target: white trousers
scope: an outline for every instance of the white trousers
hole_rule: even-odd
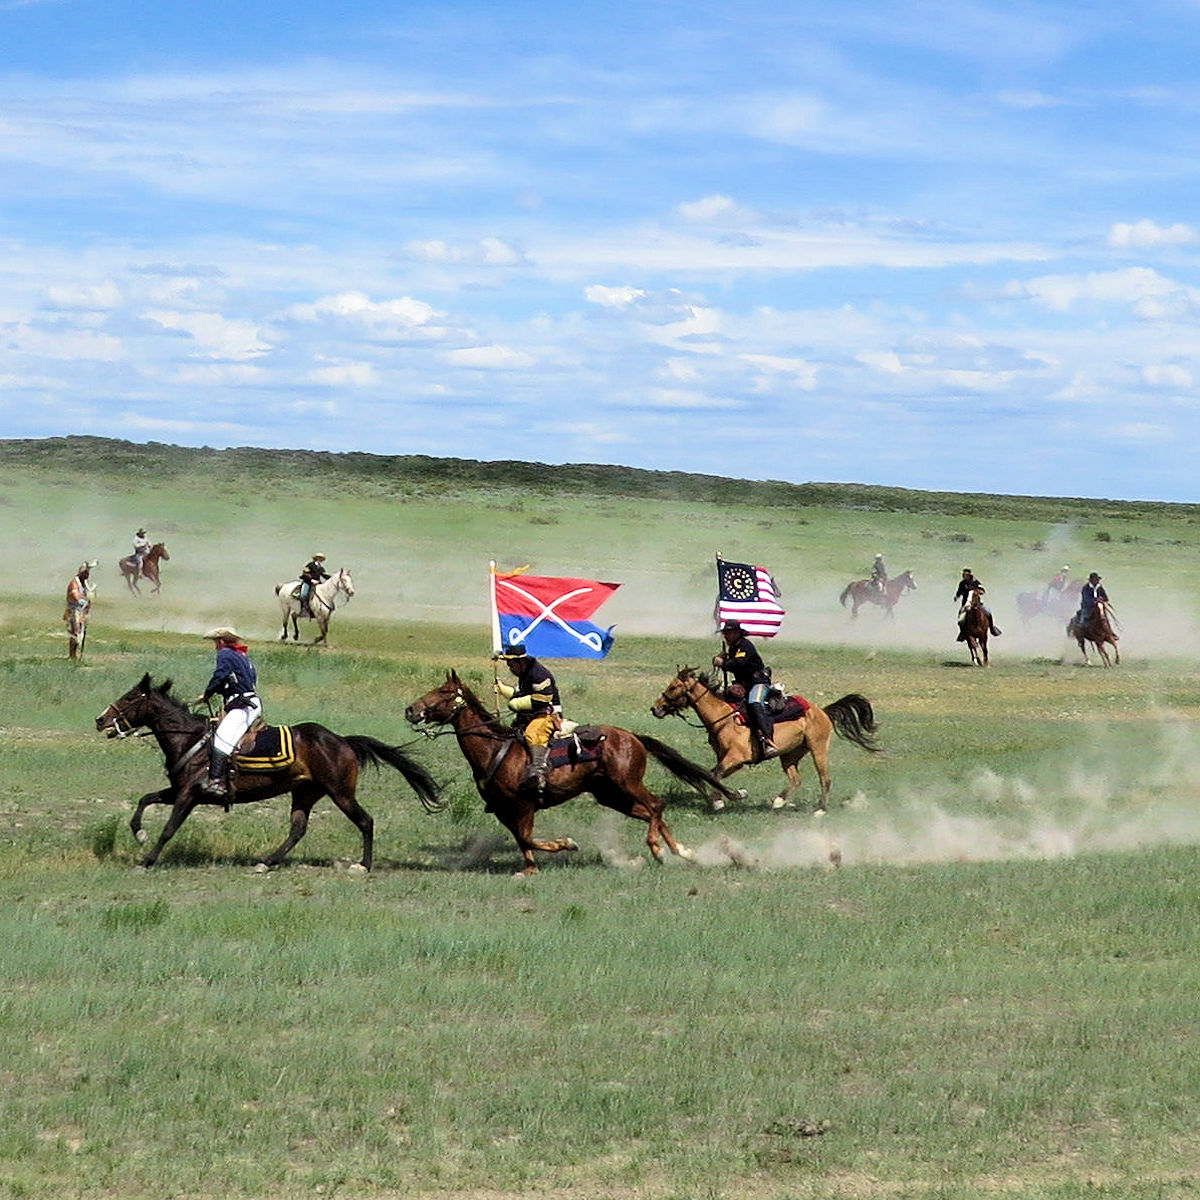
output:
[[[252,722],[261,716],[262,712],[261,702],[256,699],[247,707],[232,708],[226,711],[214,732],[213,743],[216,750],[227,755],[232,755],[238,744],[249,728]]]

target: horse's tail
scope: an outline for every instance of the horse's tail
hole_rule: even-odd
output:
[[[869,752],[875,753],[882,750],[873,737],[878,728],[871,703],[863,695],[851,693],[843,697],[824,708],[838,734]]]
[[[847,597],[851,594],[854,584],[852,582],[845,587],[839,598],[839,603],[844,607],[846,603]]]
[[[444,809],[445,804],[438,799],[440,788],[425,768],[405,753],[400,747],[392,746],[370,736],[357,735],[343,738],[353,751],[360,765],[371,763],[377,766],[381,764],[391,766],[403,775],[406,781],[414,790],[427,812],[436,812]]]
[[[712,788],[728,800],[738,800],[739,796],[718,779],[712,772],[694,763],[666,744],[653,737],[639,733],[635,735],[652,757],[680,780],[693,788],[702,795],[707,796],[706,788]]]

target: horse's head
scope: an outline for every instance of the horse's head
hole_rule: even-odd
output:
[[[148,672],[140,682],[111,704],[95,719],[96,729],[105,733],[108,738],[125,738],[138,729],[150,724],[158,707],[155,700],[166,696],[172,685],[169,679],[156,688],[152,683]]]
[[[905,590],[917,590],[917,586],[913,578],[911,570],[907,570],[897,577],[897,580],[902,583]]]
[[[405,711],[405,717],[412,725],[440,725],[448,723],[467,703],[468,690],[458,677],[456,671],[450,670],[444,683],[408,705]]]
[[[341,568],[336,577],[336,584],[337,590],[342,591],[348,599],[354,596],[355,592],[351,575],[348,569]]]
[[[696,680],[696,675],[693,669],[688,667],[681,667],[675,677],[650,709],[653,716],[660,719],[670,715],[677,715],[692,703],[691,689]]]
[[[154,544],[150,551],[150,555],[159,557],[164,561],[170,561],[170,556],[164,542],[160,542]]]

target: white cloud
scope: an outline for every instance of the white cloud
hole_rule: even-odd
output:
[[[475,347],[462,348],[448,351],[443,354],[443,360],[454,366],[494,370],[521,369],[535,366],[538,360],[530,354],[499,345],[488,345]]]
[[[214,357],[233,359],[253,358],[271,350],[271,344],[262,339],[260,327],[251,322],[229,319],[214,313],[156,310],[143,313],[145,318],[165,328],[185,333],[200,347]]]
[[[590,285],[584,289],[585,298],[590,302],[605,307],[618,308],[626,307],[643,298],[646,294],[643,289],[630,286],[616,287],[601,285]]]
[[[1108,245],[1117,248],[1148,248],[1160,246],[1174,246],[1189,245],[1197,240],[1197,232],[1189,226],[1179,223],[1166,227],[1160,226],[1149,220],[1144,219],[1133,223],[1116,223],[1111,226],[1108,235]]]
[[[1176,364],[1150,364],[1143,367],[1141,372],[1144,382],[1150,387],[1177,390],[1189,390],[1193,387],[1194,379],[1192,371]]]
[[[736,220],[742,220],[749,216],[739,205],[728,196],[713,194],[705,197],[698,201],[680,204],[677,210],[683,219],[690,223],[701,224],[714,224]]]
[[[326,386],[372,387],[379,384],[379,375],[373,365],[363,362],[345,362],[317,368],[308,373],[312,381]]]
[[[318,321],[330,318],[338,318],[371,326],[394,325],[415,328],[427,325],[440,314],[429,304],[407,296],[384,301],[373,301],[362,292],[345,292],[337,295],[324,297],[311,304],[294,305],[289,311],[291,316],[301,321]]]
[[[102,282],[95,284],[76,284],[72,283],[53,285],[46,288],[46,299],[52,307],[62,309],[74,309],[90,311],[115,309],[121,302],[122,296],[120,289],[113,282]]]
[[[1130,306],[1139,318],[1150,320],[1178,319],[1192,316],[1200,306],[1200,290],[1166,278],[1150,268],[1136,267],[1119,271],[1095,272],[1082,275],[1054,275],[1008,284],[1005,289],[1006,295],[1031,299],[1055,311],[1065,312],[1081,301]]]
[[[407,243],[404,249],[409,256],[420,261],[438,264],[500,266],[512,266],[522,262],[523,256],[509,244],[498,237],[490,236],[468,243],[455,243],[437,239]]]

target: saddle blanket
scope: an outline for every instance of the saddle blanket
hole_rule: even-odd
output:
[[[812,705],[804,697],[797,695],[783,696],[773,695],[768,703],[768,710],[774,722],[778,723],[802,719],[808,712]],[[732,705],[738,722],[743,725],[748,724],[747,708],[744,704]]]
[[[549,767],[555,768],[597,761],[601,756],[605,736],[598,726],[579,725],[568,734],[555,737],[550,744]]]
[[[270,771],[291,765],[295,759],[292,730],[287,726],[264,726],[250,732],[240,744],[235,756],[235,767],[241,771]]]

